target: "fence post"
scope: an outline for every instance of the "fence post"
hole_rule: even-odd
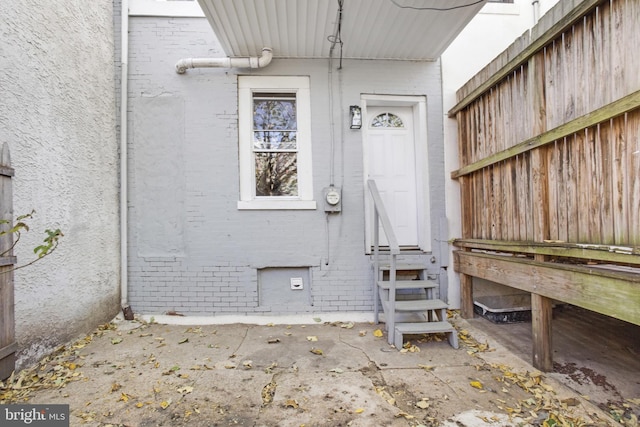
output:
[[[0,237],[0,380],[9,377],[15,368],[15,353],[17,346],[15,339],[14,308],[14,275],[13,270],[16,260],[12,253],[13,235],[9,233]],[[9,221],[9,224],[0,224],[0,231],[6,231],[12,227],[13,207],[12,178],[14,174],[14,170],[11,166],[8,144],[4,143],[0,149],[0,219]]]

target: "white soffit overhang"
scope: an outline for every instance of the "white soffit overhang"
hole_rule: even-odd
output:
[[[437,59],[464,27],[482,7],[486,1],[468,0],[344,0],[341,25],[342,59],[377,59],[430,61]],[[263,47],[272,47],[275,58],[328,58],[331,46],[328,38],[337,31],[339,0],[198,0],[224,51],[229,57],[245,57],[258,55]],[[334,52],[334,57],[340,56],[339,44]]]

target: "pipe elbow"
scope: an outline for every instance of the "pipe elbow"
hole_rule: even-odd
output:
[[[183,74],[186,72],[187,68],[193,68],[193,65],[190,57],[185,59],[181,59],[176,63],[175,67],[178,74]]]
[[[255,68],[261,68],[265,67],[271,63],[273,56],[273,50],[270,48],[266,47],[262,49],[262,53],[261,57],[257,58],[257,67]]]

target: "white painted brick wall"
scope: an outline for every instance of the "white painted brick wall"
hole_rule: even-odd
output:
[[[372,273],[370,258],[365,254],[363,208],[364,190],[361,132],[349,130],[347,124],[348,106],[359,103],[361,93],[427,95],[429,144],[432,217],[432,235],[439,240],[438,219],[444,212],[444,175],[442,161],[442,123],[440,63],[345,61],[341,71],[334,70],[334,81],[342,81],[343,92],[333,102],[342,115],[337,115],[335,181],[343,190],[343,212],[329,218],[330,248],[326,244],[326,217],[322,207],[322,188],[329,184],[330,139],[328,89],[328,60],[274,60],[267,68],[260,70],[191,69],[184,75],[175,74],[174,63],[184,57],[224,57],[206,19],[134,17],[130,23],[130,106],[141,98],[168,97],[184,104],[184,114],[178,117],[166,115],[161,118],[184,129],[184,135],[174,141],[157,141],[157,146],[180,147],[183,162],[165,173],[174,175],[175,187],[152,191],[145,185],[144,171],[153,166],[140,157],[137,142],[149,129],[137,127],[135,120],[130,120],[130,157],[135,166],[130,168],[130,301],[136,313],[154,313],[175,311],[190,315],[241,314],[292,314],[287,306],[259,306],[257,269],[271,267],[309,267],[311,271],[311,295],[314,312],[369,312],[373,310]],[[314,191],[319,208],[315,211],[238,211],[236,205],[239,195],[237,121],[237,76],[240,72],[258,75],[309,75],[311,84]],[[145,198],[160,198],[183,191],[184,205],[170,208],[180,219],[179,228],[184,234],[182,247],[167,247],[165,253],[145,254],[145,247],[156,247],[173,236],[155,235],[153,244],[141,240],[145,225],[162,219],[166,212],[147,213],[140,207]],[[435,262],[434,273],[439,274],[439,262]]]

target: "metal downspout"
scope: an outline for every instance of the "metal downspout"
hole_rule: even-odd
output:
[[[120,83],[121,87],[120,102],[120,281],[121,307],[126,320],[133,320],[133,313],[128,302],[128,169],[127,142],[128,78],[128,36],[129,24],[128,20],[129,12],[128,10],[129,4],[128,0],[122,0],[121,5],[121,79]]]

